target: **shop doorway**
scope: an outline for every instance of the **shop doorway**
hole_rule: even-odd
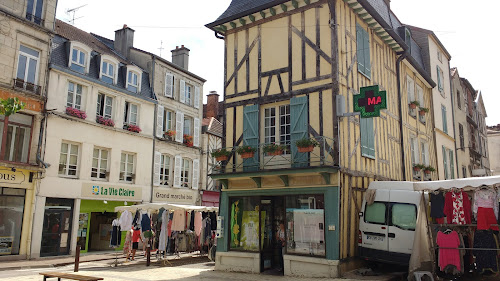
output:
[[[68,255],[69,253],[73,211],[73,200],[67,199],[47,198],[46,203],[44,217],[44,222],[42,232],[42,239],[40,252],[40,256],[47,256]]]
[[[88,251],[99,251],[110,250],[110,245],[112,226],[112,221],[117,218],[117,213],[113,212],[91,212],[90,217],[90,224],[88,232],[89,237],[88,244]]]
[[[285,220],[284,197],[261,197],[260,201],[261,241],[261,247],[260,251],[261,257],[261,272],[278,275],[283,275],[283,254],[285,243]]]

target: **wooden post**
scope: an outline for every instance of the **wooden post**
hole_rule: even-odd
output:
[[[76,247],[75,259],[74,266],[74,272],[78,272],[79,270],[79,265],[80,253],[81,247],[82,246],[78,245]]]

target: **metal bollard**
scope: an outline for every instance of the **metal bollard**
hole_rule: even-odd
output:
[[[148,240],[147,250],[146,248],[147,261],[146,266],[150,266],[150,259],[151,261],[150,252],[150,245]]]
[[[79,270],[79,264],[80,254],[81,246],[79,245],[77,245],[76,250],[75,257],[74,268],[74,272],[78,272]]]

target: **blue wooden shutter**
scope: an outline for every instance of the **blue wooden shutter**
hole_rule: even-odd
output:
[[[442,82],[441,72],[439,66],[436,66],[437,74],[438,86],[438,90],[442,91],[441,90],[443,89]]]
[[[442,146],[443,159],[444,173],[445,179],[449,179],[448,174],[448,170],[447,155],[445,146]]]
[[[243,159],[243,171],[257,171],[259,167],[259,151],[258,147],[259,143],[259,122],[258,124],[259,106],[257,105],[253,105],[244,107],[243,114],[243,144],[248,145],[255,148],[256,150],[255,156],[253,158]]]
[[[453,150],[449,150],[449,155],[450,169],[450,173],[451,179],[454,179],[455,178],[454,171],[454,159]]]
[[[363,29],[362,28],[362,32],[364,35],[363,41],[364,55],[364,62],[365,70],[364,74],[368,76],[369,77],[371,77],[371,72],[370,53],[369,36],[368,32]]]
[[[302,97],[295,97],[290,100],[290,119],[291,145],[292,167],[304,167],[308,166],[309,154],[307,153],[299,153],[295,144],[295,142],[301,139],[309,137],[308,130],[309,123],[308,120],[308,101],[306,96]]]
[[[447,124],[447,118],[446,107],[442,105],[442,117],[443,127],[443,131],[446,133],[448,133]]]
[[[365,59],[365,53],[363,50],[364,40],[363,31],[364,31],[362,27],[357,24],[356,27],[356,45],[357,51],[356,53],[357,57],[358,71],[362,72],[363,74],[365,71],[365,63],[364,65]]]
[[[373,118],[361,118],[360,124],[361,144],[361,150],[362,156],[373,157],[375,157],[375,151],[374,140],[375,138],[374,133],[374,129]]]

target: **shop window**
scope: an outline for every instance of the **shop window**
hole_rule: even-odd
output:
[[[18,255],[19,253],[21,235],[24,210],[25,194],[25,190],[12,188],[0,187],[0,235],[1,239],[0,248],[0,255]]]
[[[134,162],[135,158],[134,154],[132,154],[123,152],[121,153],[120,170],[120,181],[128,182],[132,183],[135,177],[134,170],[135,166]]]
[[[316,256],[325,256],[326,252],[325,247],[324,200],[323,195],[298,195],[294,196],[286,196],[286,253],[291,254],[296,254]]]
[[[12,162],[27,163],[28,160],[31,137],[32,122],[33,117],[25,114],[18,113],[6,117],[0,114],[0,131],[1,153],[1,159]]]
[[[255,251],[259,251],[259,224],[259,202],[258,197],[246,197],[244,198],[235,198],[231,200],[230,229],[230,249],[234,250]]]
[[[67,106],[72,108],[81,109],[82,95],[82,90],[83,86],[79,84],[71,82],[68,82],[68,83]]]
[[[374,203],[370,205],[366,205],[365,210],[364,216],[364,220],[366,223],[379,224],[385,225],[386,223],[386,203],[380,202],[374,202]]]
[[[70,143],[63,142],[61,145],[61,151],[59,165],[59,175],[71,177],[77,177],[78,169],[79,145]]]
[[[107,179],[108,171],[108,163],[109,151],[108,149],[98,148],[94,148],[93,153],[92,166],[91,177],[95,179],[99,179],[103,180]]]

